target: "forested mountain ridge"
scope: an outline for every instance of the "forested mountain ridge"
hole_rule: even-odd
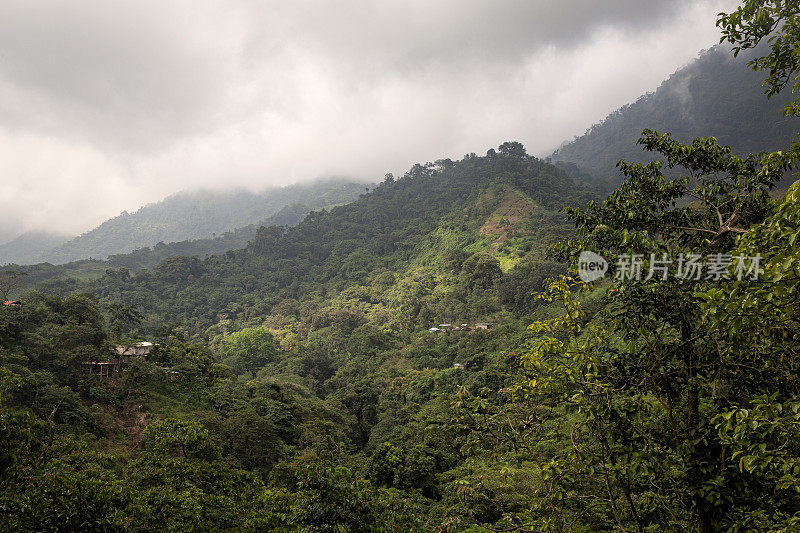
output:
[[[198,239],[166,243],[160,242],[151,247],[146,247],[123,254],[115,254],[108,257],[107,264],[116,267],[125,267],[132,271],[152,268],[164,259],[175,256],[198,256],[202,259],[206,256],[243,248],[253,239],[260,225],[294,226],[303,220],[313,209],[304,204],[295,203],[286,206],[267,218],[260,220],[258,224],[252,224],[229,231],[215,237],[206,239]]]
[[[791,361],[782,359],[791,343],[781,333],[768,369],[713,360],[703,365],[702,413],[685,418],[686,400],[669,387],[689,387],[673,323],[689,327],[700,313],[694,290],[704,289],[712,299],[727,282],[601,281],[595,289],[559,276],[566,266],[547,259],[545,246],[599,249],[607,255],[646,248],[656,236],[689,248],[703,236],[675,233],[674,215],[689,216],[694,224],[718,222],[703,209],[675,208],[656,219],[629,211],[632,201],[648,213],[687,179],[667,183],[640,167],[628,169],[629,181],[601,205],[588,209],[601,223],[572,210],[578,233],[559,207],[584,205],[597,194],[548,163],[527,156],[519,143],[507,143],[486,155],[414,166],[403,178],[387,180],[352,204],[311,213],[300,225],[260,227],[246,248],[204,258],[171,256],[150,271],[110,268],[97,280],[50,280],[37,287],[63,297],[28,291],[18,304],[0,306],[0,357],[3,363],[0,429],[11,435],[10,476],[23,482],[3,485],[7,523],[34,530],[93,521],[118,528],[141,529],[157,523],[168,529],[211,528],[226,524],[248,530],[292,531],[298,525],[325,532],[333,522],[353,531],[499,528],[511,516],[516,523],[547,524],[568,490],[581,491],[556,515],[557,525],[577,519],[610,531],[616,522],[648,521],[677,528],[692,523],[691,492],[687,476],[711,477],[713,494],[750,490],[732,465],[697,475],[692,469],[695,451],[683,445],[716,438],[711,394],[725,394],[733,401],[750,401],[747,391],[792,385]],[[770,171],[754,195],[728,189],[757,164],[731,159],[732,170],[707,192],[747,203],[744,207],[709,197],[710,203],[746,213],[747,220],[782,215],[797,229],[797,186],[782,203],[765,193],[780,171]],[[87,372],[108,356],[109,345],[141,339],[159,343],[148,358],[133,359],[107,378]],[[668,139],[661,149],[672,158],[691,150],[711,176],[724,169],[729,155],[712,144],[672,145]],[[745,293],[713,304],[736,313],[755,296]],[[786,264],[768,236],[764,268]],[[615,438],[611,455],[593,435]],[[30,471],[23,466],[37,457],[49,467]],[[667,489],[652,485],[652,471],[670,482]],[[715,346],[721,351],[747,349],[739,342]],[[602,465],[610,460],[616,474],[604,477]],[[570,475],[576,466],[583,469],[579,486]],[[683,429],[702,420],[701,435]],[[627,489],[637,508],[622,507]],[[733,379],[748,383],[748,389],[730,387]],[[86,506],[74,506],[75,486]],[[723,250],[734,252],[735,240],[725,240]],[[761,502],[748,502],[748,508],[759,514]],[[604,504],[609,489],[616,509]],[[793,509],[792,493],[780,500]],[[639,519],[635,509],[655,510]],[[792,312],[782,300],[776,312]],[[783,230],[770,222],[763,231]],[[625,450],[644,448],[635,458]]]
[[[696,521],[692,497],[713,509],[722,524],[741,519],[722,496],[732,493],[757,518],[779,498],[781,508],[796,509],[796,492],[784,491],[763,502],[747,500],[753,485],[740,480],[750,474],[777,486],[775,475],[711,461],[723,443],[737,453],[751,444],[737,440],[741,415],[727,408],[752,401],[760,420],[740,422],[755,433],[769,417],[761,390],[793,388],[795,357],[790,356],[794,333],[727,339],[729,318],[717,325],[716,309],[759,329],[763,312],[794,321],[793,289],[768,294],[773,284],[613,280],[591,287],[562,276],[566,266],[546,259],[545,250],[597,249],[610,258],[631,249],[642,253],[651,245],[688,252],[704,238],[689,230],[719,223],[714,208],[741,213],[764,260],[765,276],[797,285],[780,232],[799,232],[798,186],[781,202],[766,194],[781,168],[760,175],[757,161],[737,159],[707,140],[684,146],[654,135],[644,140],[674,162],[685,154],[697,172],[710,206],[659,208],[682,196],[689,179],[665,181],[655,166],[627,168],[627,183],[603,203],[570,212],[578,233],[560,208],[597,199],[596,193],[553,166],[526,155],[519,143],[507,143],[485,155],[416,166],[398,181],[391,177],[352,204],[314,212],[296,227],[261,227],[246,248],[204,258],[178,256],[136,273],[111,267],[97,280],[50,280],[37,287],[63,296],[26,292],[18,304],[0,306],[1,429],[11,437],[3,493],[7,529],[64,529],[87,521],[119,529],[163,529],[329,530],[332,523],[349,530],[463,531],[523,523],[533,530],[580,521],[590,530],[614,530],[616,524],[652,523],[680,531]],[[114,345],[143,339],[158,342],[150,357],[133,359],[108,378],[89,373]],[[690,328],[692,356],[724,352],[730,357],[704,359],[699,369],[688,372],[683,329]],[[729,237],[719,244],[729,255],[756,253]],[[736,362],[763,353],[764,367]],[[753,300],[781,298],[773,311]],[[692,488],[696,482],[709,489],[708,499]],[[675,217],[688,217],[687,226],[674,226]],[[722,328],[704,337],[700,328]],[[720,425],[729,412],[730,431]]]
[[[636,101],[615,111],[600,122],[591,126],[585,134],[561,146],[548,158],[556,161],[577,164],[578,169],[572,169],[574,174],[588,173],[593,180],[614,188],[621,182],[621,176],[615,165],[622,159],[631,162],[645,162],[649,156],[636,143],[644,128],[671,133],[675,139],[685,142],[700,136],[714,136],[721,144],[731,146],[737,155],[782,149],[791,141],[798,128],[798,118],[782,116],[781,107],[791,95],[778,95],[769,101],[764,95],[761,85],[761,75],[748,68],[746,64],[755,54],[748,51],[735,58],[720,45],[701,53],[699,57],[673,74],[659,86],[655,92],[645,94]]]
[[[168,243],[160,242],[153,246],[141,248],[128,253],[110,255],[107,260],[88,259],[57,265],[46,263],[39,263],[31,265],[9,264],[6,268],[25,272],[27,284],[32,287],[41,282],[55,278],[64,279],[68,278],[85,281],[101,277],[108,268],[117,268],[122,267],[132,271],[152,268],[165,259],[176,256],[196,256],[204,258],[210,255],[223,253],[227,251],[244,248],[255,236],[258,226],[251,224],[209,239],[199,239]],[[300,222],[312,209],[300,204],[293,204],[283,208],[273,215],[260,222],[267,225],[293,226]]]
[[[224,233],[265,222],[280,211],[294,205],[302,205],[305,212],[315,209],[350,202],[364,192],[366,185],[337,179],[330,179],[270,189],[257,193],[244,190],[226,191],[201,190],[181,192],[153,204],[149,204],[130,214],[126,212],[73,239],[38,253],[23,255],[18,251],[6,258],[0,255],[0,263],[18,263],[27,264],[47,262],[57,264],[92,258],[103,260],[111,255],[122,254],[161,243],[179,242],[213,238]],[[209,252],[221,251],[218,245],[225,245],[219,242],[210,244]],[[286,223],[296,223],[296,217],[288,217]],[[241,240],[230,244],[235,247]]]
[[[204,331],[221,319],[244,325],[270,314],[270,308],[287,299],[305,300],[316,294],[330,295],[352,285],[366,286],[382,275],[402,276],[432,250],[436,253],[429,268],[440,276],[443,263],[450,261],[456,279],[463,262],[480,251],[507,269],[533,252],[541,262],[543,248],[568,231],[568,226],[558,210],[562,205],[583,202],[597,194],[550,165],[527,155],[519,143],[507,143],[498,151],[491,150],[484,158],[471,154],[459,161],[443,160],[414,167],[398,181],[391,177],[353,203],[309,214],[300,224],[292,228],[273,226],[260,228],[246,248],[203,259],[179,257],[164,260],[152,270],[134,273],[116,268],[85,287],[102,298],[113,298],[141,305],[151,323],[182,320],[195,332]],[[495,242],[498,236],[480,233],[486,218],[502,203],[508,190],[516,190],[538,206],[515,223],[530,226],[530,231],[516,231],[517,238]],[[452,311],[427,309],[421,300],[411,322],[420,325]],[[80,282],[54,279],[40,287],[63,294],[81,287]],[[449,303],[464,306],[468,293]],[[112,258],[109,267],[121,259]],[[497,280],[487,282],[491,288]]]
[[[176,255],[138,272],[104,263],[100,278],[69,278],[81,268],[48,265],[62,278],[45,280],[0,309],[0,531],[273,531],[284,532],[436,531],[443,533],[571,531],[797,531],[800,524],[800,249],[800,181],[776,195],[775,186],[800,160],[800,143],[761,157],[735,153],[707,136],[683,143],[647,128],[638,140],[653,162],[619,165],[624,181],[601,202],[596,191],[510,141],[485,155],[415,165],[400,180],[392,177],[351,204],[311,213],[298,226],[260,226],[246,247],[203,258]],[[781,88],[800,68],[800,21],[796,5],[753,0],[718,21],[724,35],[745,47],[775,30],[774,47],[762,61],[769,86]],[[21,280],[18,272],[0,272],[0,289],[6,292]],[[800,117],[800,97],[785,112]]]
[[[351,204],[310,213],[299,225],[260,227],[247,247],[206,258],[178,256],[162,260],[154,269],[135,272],[98,262],[106,271],[98,280],[52,279],[35,287],[64,297],[25,293],[22,305],[0,307],[0,356],[15,381],[7,387],[10,405],[28,405],[37,416],[46,417],[52,398],[61,402],[51,419],[58,431],[78,431],[88,439],[108,437],[131,462],[119,468],[129,487],[119,487],[118,516],[97,502],[98,520],[119,525],[122,516],[134,516],[136,524],[157,520],[176,526],[195,519],[179,510],[188,502],[216,498],[227,509],[253,508],[255,513],[228,515],[231,524],[245,520],[267,530],[295,519],[324,526],[331,517],[300,517],[301,507],[280,503],[286,491],[296,491],[297,475],[310,476],[308,511],[319,505],[316,481],[344,488],[344,500],[364,508],[347,511],[345,519],[360,531],[380,507],[401,531],[425,516],[424,501],[396,490],[419,490],[423,498],[443,498],[435,476],[458,465],[460,453],[452,443],[465,435],[449,422],[450,399],[460,385],[498,383],[507,373],[500,367],[502,340],[527,338],[520,316],[531,312],[544,278],[564,269],[544,257],[544,247],[571,234],[571,226],[560,211],[563,205],[581,205],[597,194],[549,164],[527,155],[520,143],[507,143],[481,157],[469,154],[459,161],[444,160],[415,166],[399,180],[389,175],[380,185]],[[82,362],[102,359],[108,344],[133,336],[159,342],[153,356],[106,380],[87,374]],[[191,497],[162,484],[161,452],[180,449],[177,467],[189,460],[197,488]],[[386,455],[407,438],[418,442],[406,460],[404,479],[388,477]],[[49,512],[14,514],[14,522],[38,529]],[[378,489],[352,476],[358,463],[369,469]],[[434,433],[416,415],[423,409],[443,426]],[[429,327],[455,321],[461,331],[431,334]],[[323,465],[337,456],[350,466],[331,470]],[[495,322],[494,332],[474,330],[477,322]],[[54,359],[43,345],[57,342],[60,354]],[[454,371],[454,363],[472,369],[468,377]],[[196,435],[181,443],[172,438],[187,431]],[[139,491],[155,482],[159,495]],[[138,463],[139,448],[151,450],[140,459],[157,463]],[[59,516],[58,521],[80,520],[79,514]],[[156,498],[165,514],[151,514]],[[438,524],[444,517],[438,511],[428,518]],[[409,393],[416,396],[411,404],[401,399]],[[76,452],[89,465],[96,460]],[[458,496],[447,490],[448,502]]]

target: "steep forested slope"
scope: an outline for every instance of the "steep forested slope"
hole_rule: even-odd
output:
[[[217,235],[250,225],[260,223],[292,204],[303,204],[308,210],[350,202],[365,190],[363,184],[334,180],[329,180],[272,189],[257,193],[242,190],[232,191],[199,191],[179,193],[159,202],[148,205],[131,214],[125,212],[82,235],[36,256],[17,258],[16,262],[23,263],[47,262],[57,264],[89,258],[104,259],[110,255],[126,253],[136,249],[166,243],[213,238]],[[5,260],[0,255],[0,263],[13,261]]]
[[[721,144],[731,146],[735,153],[744,154],[782,149],[790,142],[797,129],[797,119],[783,117],[779,109],[790,95],[780,95],[769,101],[765,96],[760,86],[762,75],[749,69],[746,63],[754,54],[745,52],[735,59],[720,46],[701,53],[700,57],[670,76],[655,92],[644,95],[635,102],[616,110],[602,121],[590,127],[585,134],[559,148],[550,156],[553,160],[577,164],[580,170],[587,172],[596,180],[616,185],[622,180],[615,164],[621,159],[631,162],[644,162],[648,157],[635,142],[645,128],[663,132],[671,132],[676,139],[685,143],[698,136],[715,136]]]
[[[246,248],[207,258],[175,257],[164,260],[152,270],[135,273],[118,267],[123,259],[115,257],[105,265],[111,269],[100,279],[86,285],[75,279],[52,279],[39,287],[60,294],[86,287],[103,299],[131,302],[145,310],[149,325],[183,320],[193,334],[201,333],[220,321],[242,324],[261,319],[284,300],[309,300],[333,296],[349,286],[367,287],[383,275],[399,279],[409,276],[409,284],[422,291],[414,296],[413,325],[462,310],[465,317],[474,315],[479,292],[487,303],[483,307],[501,310],[494,300],[503,281],[524,283],[533,261],[542,261],[542,248],[570,230],[559,210],[564,205],[583,202],[594,194],[551,165],[526,155],[520,143],[505,143],[498,152],[491,150],[484,158],[471,154],[459,161],[443,160],[413,167],[401,180],[389,179],[351,204],[312,213],[295,228],[273,226],[260,228]],[[520,195],[534,207],[526,210],[511,201],[506,212],[494,213],[508,199]],[[504,303],[526,299],[506,286]],[[411,281],[417,270],[426,272],[427,282]],[[480,231],[493,212],[495,219],[489,230]],[[495,268],[506,272],[505,279],[494,273]],[[486,282],[474,282],[482,275],[488,276]],[[450,296],[435,298],[436,290]],[[393,298],[403,300],[397,289]],[[462,272],[464,264],[474,272]],[[48,278],[55,273],[48,267]]]
[[[484,156],[415,166],[400,180],[389,179],[353,204],[315,213],[295,228],[261,227],[248,247],[205,258],[177,256],[133,275],[125,268],[109,268],[98,280],[39,283],[41,289],[94,292],[60,297],[29,292],[19,305],[0,306],[1,431],[10,437],[0,487],[6,530],[76,529],[88,520],[110,529],[166,529],[318,530],[470,531],[524,524],[526,530],[567,530],[572,523],[603,532],[644,523],[666,530],[689,530],[703,512],[713,524],[745,523],[779,503],[775,524],[797,509],[797,492],[753,489],[797,482],[772,470],[748,472],[736,454],[791,470],[798,447],[790,443],[785,468],[757,438],[736,443],[730,433],[768,431],[770,442],[785,441],[797,419],[771,420],[782,404],[762,393],[796,391],[796,325],[774,333],[774,325],[787,318],[795,325],[796,273],[784,254],[795,254],[783,228],[798,233],[797,186],[784,203],[773,202],[766,190],[780,171],[758,174],[757,162],[739,160],[710,143],[673,147],[669,153],[709,167],[698,170],[709,203],[685,210],[681,199],[690,179],[667,180],[638,167],[623,187],[588,213],[574,211],[578,234],[558,209],[565,203],[583,205],[594,193],[510,142]],[[720,224],[715,210],[742,213],[741,224],[751,224],[770,281],[789,283],[785,291],[768,284],[705,279],[690,283],[663,279],[602,281],[594,289],[561,277],[541,299],[544,278],[565,271],[542,254],[545,245],[577,237],[554,251],[598,250],[608,257],[631,250],[644,254],[650,246],[687,253],[706,239],[689,228]],[[85,362],[107,357],[109,345],[145,338],[159,343],[147,359],[139,358],[106,379],[87,373]],[[728,331],[731,312],[744,328],[765,328],[750,337]],[[721,240],[720,251],[752,255],[729,238]],[[744,420],[735,406],[753,403],[755,421]],[[740,194],[755,173],[761,177],[753,194]],[[676,215],[688,219],[686,227],[673,225]],[[787,413],[798,413],[798,403],[787,403]]]
[[[375,191],[346,206],[315,212],[296,227],[261,226],[245,248],[205,258],[178,256],[136,273],[96,260],[100,278],[66,279],[84,271],[81,265],[39,265],[63,276],[37,285],[68,297],[29,292],[0,310],[0,531],[443,531],[796,531],[800,522],[800,306],[800,182],[779,199],[773,187],[798,160],[799,145],[764,158],[740,157],[706,137],[685,145],[649,130],[640,140],[662,162],[620,166],[627,179],[601,203],[584,203],[596,195],[556,167],[527,156],[519,143],[507,143],[485,155],[415,166],[399,181],[390,176]],[[748,1],[747,9],[719,22],[735,42],[791,16],[782,29],[796,45],[799,21],[794,5]],[[542,248],[553,243],[548,255],[572,263],[590,249],[608,259],[607,277],[588,283],[571,276],[550,276],[566,267],[547,261]],[[148,356],[133,357],[109,376],[91,372],[121,343],[153,340]],[[796,46],[778,46],[766,63],[775,84],[800,68]]]
[[[0,362],[8,368],[4,412],[13,418],[28,408],[32,425],[49,416],[58,434],[79,433],[84,441],[110,442],[119,458],[113,483],[116,513],[109,513],[104,494],[88,492],[89,511],[55,515],[35,502],[62,494],[36,471],[23,497],[11,496],[8,514],[17,527],[41,528],[44,520],[63,524],[90,519],[115,525],[163,523],[180,530],[190,523],[214,528],[223,522],[259,529],[346,520],[356,531],[375,521],[396,530],[425,529],[448,518],[441,512],[459,498],[435,477],[460,463],[462,455],[454,441],[465,443],[466,431],[451,424],[450,400],[461,385],[474,390],[507,380],[502,349],[507,341],[521,342],[529,336],[518,317],[536,308],[533,293],[542,288],[542,279],[564,268],[544,260],[543,247],[572,233],[560,208],[567,204],[581,204],[596,195],[553,166],[528,156],[519,143],[507,143],[483,156],[416,165],[401,179],[390,178],[351,204],[314,212],[296,227],[261,226],[247,247],[206,258],[176,256],[134,274],[109,262],[93,262],[91,268],[106,271],[96,280],[71,279],[81,265],[45,266],[61,276],[35,285],[44,292],[83,293],[60,297],[34,292],[23,296],[23,305],[0,307]],[[42,455],[49,470],[76,482],[107,488],[107,470],[89,450],[58,440],[60,447]],[[110,344],[132,336],[160,343],[152,356],[105,381],[87,373],[81,362],[103,358]],[[431,334],[427,328],[443,322],[497,322],[495,330]],[[340,493],[336,501],[359,507],[339,517],[310,515],[327,506],[329,488]],[[174,468],[191,470],[192,492],[181,492],[166,481]],[[206,517],[191,510],[209,500],[216,504]],[[391,457],[403,457],[403,474],[395,477]],[[445,499],[449,502],[429,514],[430,501]],[[29,452],[25,441],[15,448],[15,458]],[[40,442],[39,426],[33,426],[31,442]],[[469,375],[454,369],[454,363],[471,368]],[[58,462],[67,452],[76,462]],[[295,496],[299,482],[306,488]]]

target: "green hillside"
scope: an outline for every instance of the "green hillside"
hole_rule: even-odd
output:
[[[204,258],[179,256],[163,260],[154,268],[133,273],[108,261],[29,267],[31,280],[45,267],[50,278],[35,287],[64,297],[27,293],[20,308],[0,309],[0,321],[11,335],[4,337],[10,358],[3,361],[19,381],[9,389],[11,405],[26,404],[36,413],[44,413],[52,394],[63,398],[54,421],[61,432],[76,427],[86,439],[109,438],[116,453],[133,459],[139,446],[160,442],[152,421],[170,417],[185,420],[171,429],[209,428],[199,436],[226,461],[207,463],[229,484],[242,468],[252,471],[245,493],[224,495],[236,509],[264,481],[273,488],[245,505],[255,508],[254,524],[283,524],[280,486],[292,490],[299,473],[364,492],[356,497],[347,489],[344,497],[374,501],[350,519],[371,521],[377,506],[386,510],[384,521],[417,521],[430,500],[445,497],[434,476],[458,465],[460,455],[449,439],[466,437],[463,431],[450,427],[448,399],[462,385],[500,383],[508,373],[500,367],[505,339],[525,340],[524,317],[537,307],[533,292],[543,289],[542,280],[564,269],[544,257],[544,247],[570,235],[571,225],[560,210],[566,204],[580,205],[597,195],[553,166],[527,155],[519,143],[508,143],[482,157],[470,154],[460,161],[443,160],[414,167],[400,179],[388,176],[383,183],[351,204],[311,213],[297,227],[261,226],[247,247]],[[86,373],[79,361],[101,358],[106,343],[131,335],[159,341],[158,351],[135,371],[104,381]],[[420,443],[406,480],[386,480],[380,462],[388,444],[409,439]],[[416,409],[425,409],[448,428],[428,435],[428,422],[413,419]],[[377,489],[352,476],[366,468],[389,489]],[[470,327],[433,335],[428,328],[448,321]],[[59,334],[60,356],[51,359],[37,338],[46,344]],[[340,456],[344,470],[328,470],[324,463]],[[489,333],[474,328],[478,321],[498,324]],[[399,400],[413,389],[423,394],[411,403]],[[105,269],[103,275],[79,279],[74,274]],[[454,363],[470,367],[470,377],[453,370]],[[180,493],[169,493],[170,507],[180,505]],[[130,462],[130,468],[155,473],[152,468]],[[412,499],[397,489],[422,491]],[[184,520],[175,516],[161,518],[174,525]],[[215,482],[203,492],[225,490]],[[165,379],[164,367],[179,378]],[[71,335],[72,328],[82,328],[83,335]]]
[[[89,232],[37,254],[9,256],[6,260],[0,254],[0,263],[45,263],[60,264],[91,258],[103,260],[112,255],[124,254],[140,248],[150,247],[158,244],[209,239],[242,228],[263,223],[283,209],[296,204],[303,206],[300,218],[309,210],[350,202],[364,192],[366,185],[339,180],[321,180],[315,182],[270,189],[257,193],[242,190],[232,191],[198,191],[178,193],[159,202],[145,206],[133,213],[124,213],[103,223]],[[209,244],[210,248],[196,247],[192,254],[221,251],[220,246],[235,246],[243,242],[238,239],[226,244],[221,241]],[[285,222],[297,223],[297,216],[289,216]],[[184,246],[182,250],[191,251]]]
[[[313,212],[295,228],[261,227],[246,248],[203,259],[188,257],[168,258],[149,271],[113,268],[126,262],[133,264],[140,253],[112,257],[106,264],[111,271],[85,288],[104,298],[134,302],[147,311],[149,326],[164,321],[182,320],[196,333],[204,332],[221,320],[239,325],[252,323],[286,300],[311,300],[322,295],[327,298],[351,286],[367,289],[378,278],[429,277],[434,285],[420,290],[447,290],[453,297],[442,302],[428,292],[416,296],[430,301],[430,305],[421,305],[410,318],[415,325],[463,311],[467,317],[476,315],[467,303],[478,296],[458,285],[462,262],[479,261],[475,268],[493,268],[496,260],[509,279],[516,279],[536,261],[542,261],[543,248],[570,230],[558,208],[569,203],[581,203],[594,195],[554,167],[527,155],[518,143],[509,143],[481,158],[471,154],[458,162],[446,160],[414,167],[400,180],[389,179],[351,204]],[[62,275],[39,287],[51,292],[72,291],[84,286]],[[496,211],[510,195],[534,206],[521,215]],[[28,266],[33,282],[38,269],[42,267],[50,279],[59,268]],[[496,218],[491,234],[481,230],[486,218]],[[502,280],[498,277],[484,283],[489,289]],[[513,295],[509,287],[508,301],[526,297]],[[493,304],[488,307],[499,312],[503,306]]]
[[[621,176],[615,165],[621,158],[629,162],[645,162],[649,156],[635,143],[645,128],[672,133],[675,139],[685,142],[700,136],[714,136],[723,145],[731,146],[736,154],[746,154],[778,150],[786,147],[798,129],[798,120],[794,117],[782,117],[781,108],[791,94],[781,94],[768,101],[761,87],[762,75],[751,70],[746,64],[754,53],[744,53],[735,59],[721,46],[702,52],[697,59],[673,74],[653,92],[641,96],[638,100],[615,111],[599,123],[592,125],[585,134],[563,145],[550,156],[551,160],[577,164],[578,170],[589,174],[593,180],[615,186],[621,182]]]
[[[744,474],[769,487],[789,483],[779,472],[757,472],[717,462],[720,448],[766,462],[771,452],[758,443],[785,440],[795,418],[774,420],[775,408],[798,412],[791,392],[796,386],[795,272],[785,258],[796,251],[778,232],[798,233],[798,188],[793,187],[784,201],[767,194],[782,169],[760,173],[757,161],[736,158],[705,139],[688,147],[652,133],[645,141],[671,162],[686,165],[698,179],[666,182],[656,166],[627,168],[628,181],[605,201],[566,217],[560,207],[585,205],[597,195],[555,167],[525,154],[519,143],[507,143],[484,156],[415,166],[399,180],[391,177],[352,204],[311,213],[297,227],[261,226],[246,248],[204,258],[176,256],[140,272],[111,267],[94,280],[49,278],[15,304],[0,306],[1,428],[8,442],[2,477],[3,514],[10,530],[70,529],[87,522],[114,529],[330,530],[469,531],[526,523],[529,530],[562,529],[574,522],[603,531],[642,523],[684,531],[702,519],[724,527],[744,521],[722,496],[745,503],[746,516],[761,516],[778,501],[782,509],[796,509],[796,491],[749,501],[752,484],[740,481]],[[590,286],[558,275],[567,270],[549,256],[573,257],[580,249],[595,249],[612,259],[625,251],[685,254],[710,240],[690,228],[718,228],[716,208],[725,219],[739,213],[753,240],[720,239],[717,249],[733,255],[763,253],[765,275],[788,288],[706,279],[695,282],[608,280]],[[111,346],[141,340],[158,343],[147,357],[132,357],[119,371],[100,376]],[[755,408],[754,422],[731,408],[745,403]],[[789,471],[795,454],[793,445],[782,453]],[[705,199],[684,209],[687,194]],[[776,336],[761,331],[787,322]],[[51,266],[69,277],[73,265]]]
[[[0,531],[128,531],[427,532],[798,531],[800,512],[800,181],[782,190],[781,182],[800,160],[800,144],[759,157],[736,153],[710,136],[682,142],[669,133],[645,129],[636,140],[652,162],[619,164],[622,181],[608,196],[555,165],[528,155],[520,142],[506,142],[482,155],[415,165],[401,177],[389,176],[348,204],[313,211],[292,226],[308,207],[295,206],[275,215],[275,223],[221,237],[226,246],[248,236],[245,246],[209,255],[170,255],[169,250],[209,250],[213,242],[193,241],[144,249],[109,259],[0,269]],[[719,23],[731,40],[748,46],[775,29],[775,46],[763,61],[768,84],[782,88],[800,69],[800,13],[792,4],[754,1]],[[800,117],[798,101],[786,113]]]

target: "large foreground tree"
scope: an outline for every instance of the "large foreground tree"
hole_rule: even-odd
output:
[[[581,251],[599,252],[610,262],[613,282],[605,287],[604,309],[590,320],[575,294],[576,287],[591,288],[570,278],[554,281],[545,297],[564,306],[565,315],[531,325],[539,337],[521,357],[521,380],[497,395],[472,396],[463,390],[459,401],[481,437],[494,441],[505,473],[523,465],[527,476],[496,480],[491,489],[469,488],[487,500],[500,500],[503,485],[532,493],[531,505],[522,511],[504,513],[510,529],[537,530],[605,530],[782,531],[800,529],[800,314],[800,185],[795,184],[783,200],[772,200],[768,192],[800,159],[800,146],[795,142],[787,150],[739,158],[710,138],[697,139],[687,145],[647,130],[639,142],[665,159],[645,165],[619,164],[626,182],[601,204],[592,203],[584,210],[568,210],[577,225],[577,238],[553,250],[561,258],[576,261]],[[795,1],[747,1],[733,13],[720,15],[719,25],[736,53],[768,40],[768,54],[751,61],[751,67],[769,73],[764,83],[769,97],[788,87],[800,91],[800,5]],[[788,117],[800,116],[800,105],[795,99],[783,110]]]

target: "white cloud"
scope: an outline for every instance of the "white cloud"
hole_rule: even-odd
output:
[[[391,2],[262,2],[242,0],[221,5],[202,2],[82,2],[5,1],[0,23],[0,241],[28,228],[85,232],[104,219],[185,188],[243,186],[259,188],[332,174],[378,180],[386,171],[401,173],[416,162],[483,151],[511,138],[523,142],[531,153],[543,154],[643,92],[654,89],[662,79],[718,40],[715,15],[736,5],[732,0],[655,0],[496,2],[429,1]]]

